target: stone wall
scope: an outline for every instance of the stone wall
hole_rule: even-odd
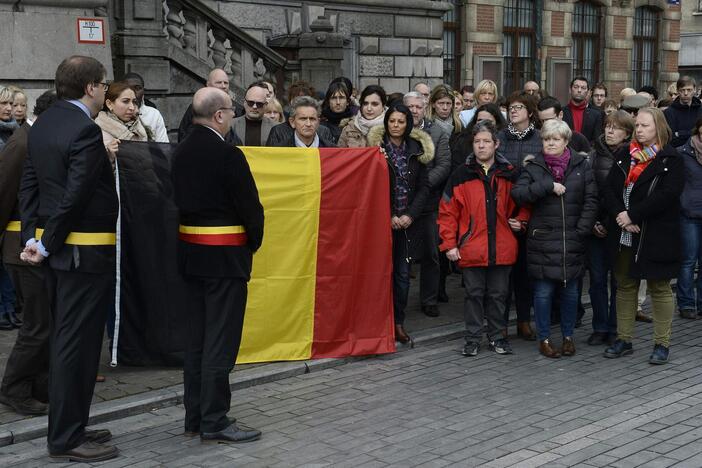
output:
[[[689,0],[682,3],[681,21],[679,32],[681,45],[679,61],[679,68],[680,74],[687,74],[695,77],[699,87],[702,82],[702,12],[698,0]]]
[[[16,1],[0,0],[0,69],[0,86],[15,84],[25,89],[29,97],[28,110],[32,110],[35,98],[52,86],[56,68],[65,57],[77,54],[91,56],[103,63],[107,69],[109,80],[113,75],[110,42],[110,23],[105,17],[105,44],[79,44],[77,36],[77,18],[105,16],[107,0],[67,0],[62,2],[49,0],[26,0],[21,3],[21,8],[15,8]]]

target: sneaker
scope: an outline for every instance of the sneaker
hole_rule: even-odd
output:
[[[693,319],[693,320],[697,318],[697,314],[696,310],[692,309],[681,309],[679,312],[680,317],[686,319]]]
[[[655,344],[653,351],[649,359],[649,363],[658,365],[667,363],[669,358],[669,348],[664,346],[660,344]]]
[[[501,338],[503,339],[498,339],[494,341],[489,342],[489,348],[497,354],[514,354],[510,344],[507,339]]]
[[[604,352],[604,357],[609,358],[618,358],[627,355],[633,354],[633,349],[632,344],[619,339],[617,339],[612,346],[607,348]]]
[[[467,342],[464,347],[462,353],[463,356],[477,356],[478,352],[479,352],[480,344],[477,342]]]

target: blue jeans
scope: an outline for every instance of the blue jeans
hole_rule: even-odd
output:
[[[405,230],[393,230],[393,294],[394,316],[395,324],[403,324],[405,317],[405,310],[407,305],[410,285],[409,272],[409,267],[408,238]]]
[[[689,218],[681,214],[680,222],[681,234],[681,265],[677,283],[677,303],[680,310],[688,309],[693,310],[702,311],[702,308],[697,301],[702,301],[702,275],[698,275],[697,280],[695,280],[695,267],[698,262],[702,268],[702,219]]]
[[[561,320],[560,324],[563,337],[569,337],[573,336],[577,313],[578,297],[578,278],[568,281],[564,288],[562,281],[545,279],[533,280],[532,286],[534,297],[534,311],[536,330],[540,342],[550,337],[551,312],[552,302],[555,294],[560,294],[560,308]]]
[[[591,236],[588,241],[588,262],[590,283],[589,294],[591,301],[593,312],[592,326],[594,332],[615,333],[617,329],[616,320],[616,281],[612,266],[612,262],[608,255],[606,239]],[[608,275],[609,277],[609,292],[608,289]]]

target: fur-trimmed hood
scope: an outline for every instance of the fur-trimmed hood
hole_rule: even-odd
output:
[[[421,148],[421,153],[418,158],[419,162],[426,165],[427,164],[434,159],[435,148],[430,135],[426,132],[420,129],[414,128],[410,133],[409,138],[415,141]],[[372,127],[367,136],[368,144],[370,146],[381,146],[385,135],[385,129],[383,125]],[[415,154],[414,150],[411,154]]]

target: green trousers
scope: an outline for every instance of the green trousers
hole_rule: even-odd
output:
[[[621,250],[617,255],[615,266],[615,276],[617,283],[616,305],[617,319],[617,332],[618,338],[626,342],[631,342],[633,338],[633,333],[638,304],[637,298],[640,280],[629,277],[628,273],[633,252],[631,248],[621,246]],[[669,347],[670,343],[672,319],[675,307],[673,295],[670,285],[670,280],[652,280],[648,279],[648,292],[651,296],[653,313],[653,333],[654,343]]]

